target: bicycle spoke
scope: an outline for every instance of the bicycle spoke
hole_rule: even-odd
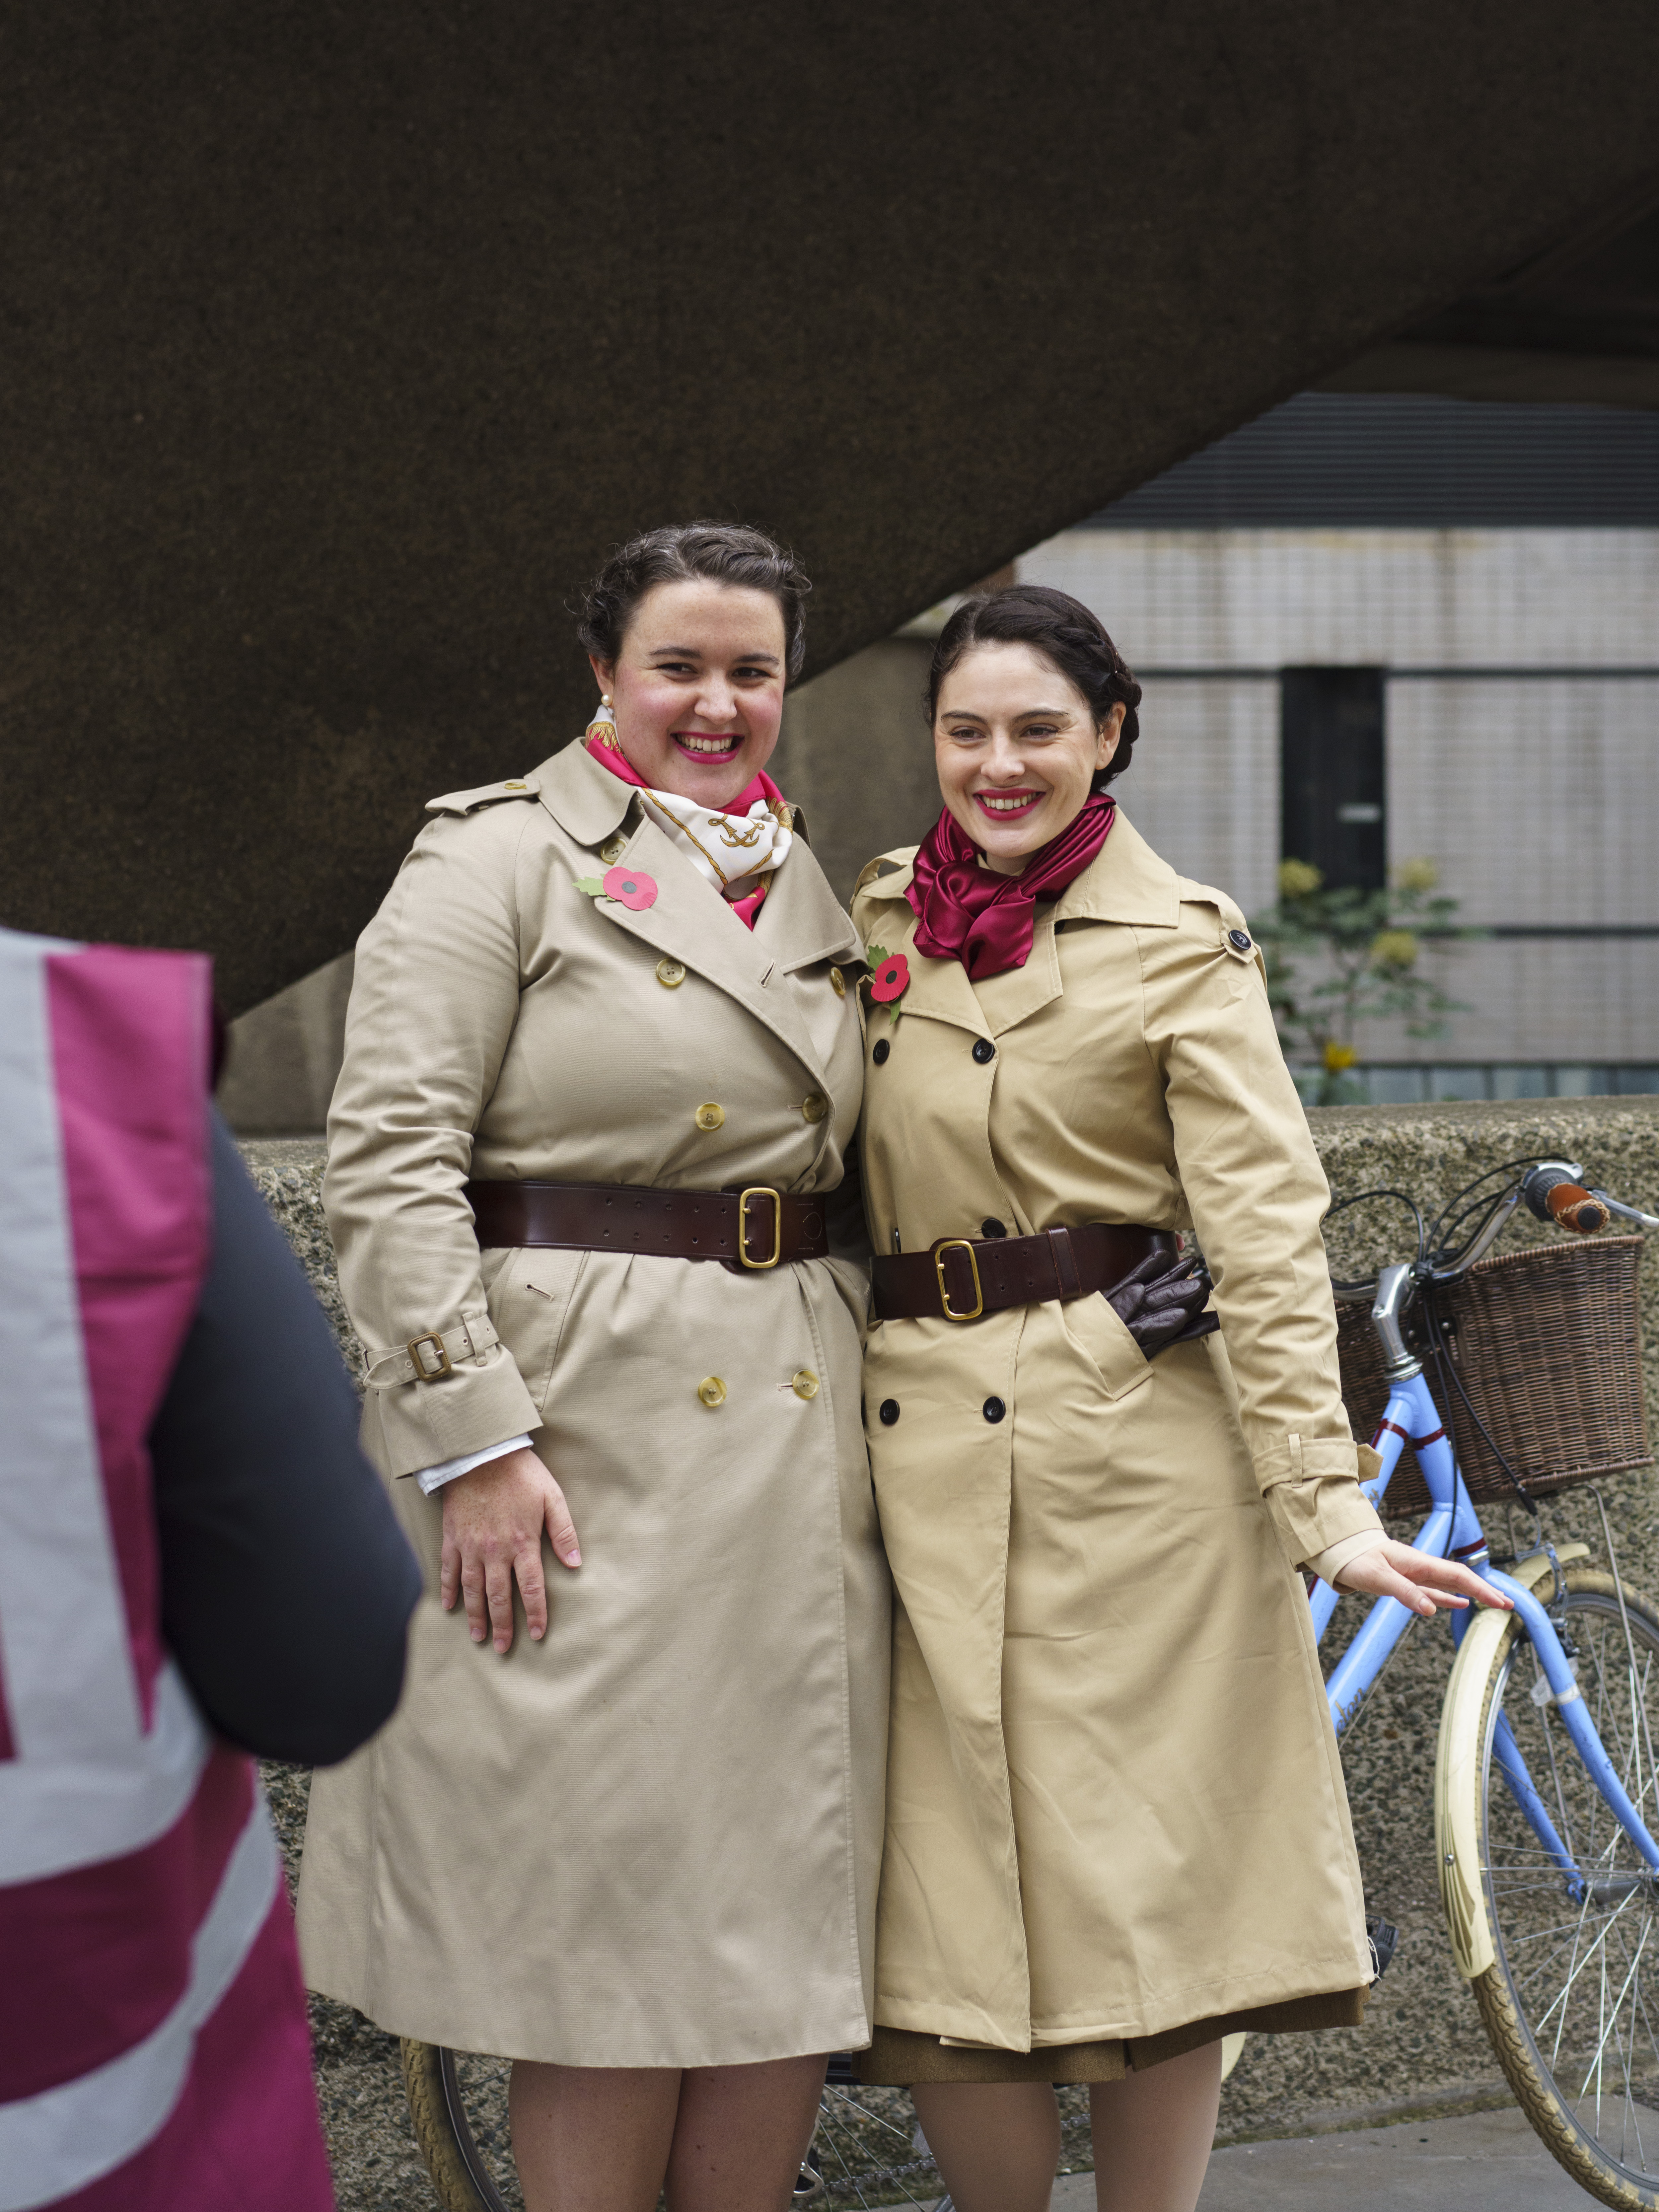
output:
[[[861,2118],[872,2122],[884,2131],[892,2135],[908,2147],[912,2140],[903,2129],[867,2107],[861,2106],[843,2090],[836,2088],[826,2090],[824,2101],[827,2106],[832,2100],[859,2113]]]
[[[931,2200],[914,2194],[909,2178],[934,2171],[931,2156],[916,2156],[910,2130],[862,2097],[834,2083],[826,2087],[809,2160],[823,2172],[831,2199],[866,2208],[898,2203],[921,2210]]]

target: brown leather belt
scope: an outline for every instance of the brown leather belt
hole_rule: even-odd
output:
[[[1114,1287],[1154,1251],[1176,1255],[1179,1241],[1173,1233],[1131,1225],[1090,1224],[1024,1237],[997,1239],[940,1238],[924,1253],[875,1256],[872,1270],[876,1310],[879,1319],[933,1317],[966,1323],[989,1313],[1032,1303],[1074,1299]]]
[[[471,1181],[464,1186],[480,1246],[630,1251],[660,1256],[718,1261],[733,1273],[763,1270],[827,1255],[829,1248],[823,1204],[818,1197],[792,1196],[760,1185],[723,1192],[665,1190],[647,1186],[595,1185],[533,1181]]]

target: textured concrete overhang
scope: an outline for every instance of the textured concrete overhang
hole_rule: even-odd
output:
[[[1659,11],[1643,0],[1564,11],[1552,0],[1383,0],[1364,9],[1293,0],[1078,7],[916,0],[905,6],[571,7],[539,0],[35,1],[0,24],[6,635],[0,914],[13,924],[211,948],[233,1012],[342,949],[377,902],[429,793],[522,769],[580,726],[590,696],[565,603],[607,546],[638,526],[702,512],[756,518],[793,538],[819,580],[813,659],[823,666],[1251,415],[1547,250],[1628,193],[1651,165]]]
[[[1436,392],[1471,399],[1589,404],[1659,410],[1659,216],[1652,187],[1645,182],[1630,199],[1606,209],[1599,219],[1415,326],[1345,366],[1323,382],[1328,390]]]

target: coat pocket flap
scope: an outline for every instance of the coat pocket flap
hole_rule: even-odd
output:
[[[1066,1303],[1060,1310],[1066,1334],[1096,1370],[1108,1397],[1115,1401],[1143,1385],[1152,1374],[1152,1365],[1103,1295],[1097,1293]]]

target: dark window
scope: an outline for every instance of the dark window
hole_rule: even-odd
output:
[[[1281,671],[1282,855],[1317,866],[1330,887],[1379,888],[1386,882],[1383,671],[1376,668],[1308,667]]]

